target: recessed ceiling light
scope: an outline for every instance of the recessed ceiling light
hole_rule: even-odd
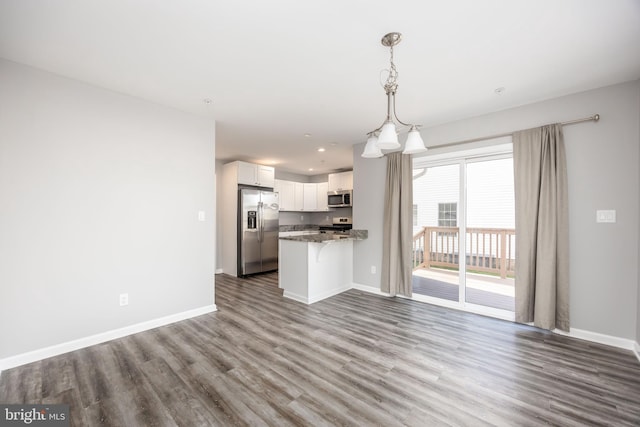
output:
[[[313,171],[314,169],[313,168],[309,168],[308,171]]]
[[[494,92],[499,95],[505,92],[506,90],[506,88],[504,87],[499,87],[495,89]]]
[[[305,132],[304,137],[309,138],[311,137],[311,134],[310,133],[306,133]]]
[[[325,148],[321,147],[320,147],[316,150],[319,152],[324,152],[326,151]]]
[[[212,102],[212,99],[208,98],[204,98],[206,99],[203,99],[203,102],[208,105],[209,104],[213,103]]]
[[[336,142],[331,142],[330,146],[331,145],[332,146],[336,146],[339,144]]]

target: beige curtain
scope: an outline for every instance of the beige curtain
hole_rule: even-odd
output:
[[[550,330],[556,328],[569,332],[569,260],[568,237],[568,208],[566,162],[562,130],[560,123],[514,133],[513,140],[514,177],[515,183],[516,249],[515,288],[515,322],[526,323],[532,322],[535,326]]]
[[[412,198],[413,174],[411,156],[398,153],[392,153],[387,156],[387,166],[383,239],[383,250],[381,290],[394,296],[398,294],[411,297],[412,293],[412,223],[413,219]]]

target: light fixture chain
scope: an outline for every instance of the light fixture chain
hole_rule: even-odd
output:
[[[398,84],[397,85],[398,73],[394,61],[394,55],[393,46],[390,46],[390,68],[388,77],[385,86],[385,90],[387,94],[396,92]]]

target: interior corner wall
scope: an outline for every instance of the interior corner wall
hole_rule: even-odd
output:
[[[639,128],[640,108],[640,81],[633,81],[544,101],[429,128],[422,128],[422,136],[428,146],[492,135],[590,116],[599,112],[601,119],[598,123],[589,122],[564,127],[567,158],[569,192],[571,317],[572,328],[628,339],[636,339],[640,336],[639,255],[640,180],[638,162],[640,155],[640,132]],[[379,164],[379,160],[361,159],[359,155],[362,149],[362,144],[354,149],[354,228],[368,228],[371,239],[356,252],[354,263],[354,282],[380,287],[380,279],[368,273],[369,259],[381,259],[383,205],[381,201],[385,169]],[[595,222],[597,209],[616,209],[618,221],[614,224],[600,224]],[[364,198],[372,199],[363,203]]]
[[[223,268],[223,245],[222,240],[223,230],[222,232],[223,224],[222,218],[223,216],[224,204],[222,200],[222,191],[224,183],[222,169],[222,167],[225,161],[217,160],[215,161],[216,179],[216,272],[221,272]]]
[[[636,331],[636,349],[640,349],[640,271],[638,271],[638,290],[637,309],[636,316],[637,320]],[[638,146],[640,147],[640,88],[637,99],[638,109]],[[637,265],[640,266],[640,225],[638,228],[638,258]],[[638,198],[640,201],[640,181],[637,189],[639,189]],[[637,165],[640,165],[640,155],[639,153],[638,161]],[[638,86],[640,86],[640,79],[638,82]],[[638,150],[640,154],[640,149]],[[640,221],[640,218],[637,220]]]
[[[215,228],[215,190],[214,185],[215,125],[214,120],[189,114],[32,68],[0,59],[0,302],[0,360],[197,309],[214,306]],[[121,308],[118,296],[128,292],[129,304]],[[198,221],[198,211],[205,211],[205,221]]]
[[[381,280],[380,274],[381,270],[383,243],[383,218],[387,161],[385,157],[374,159],[366,159],[361,157],[365,143],[353,146],[353,205],[352,212],[354,229],[368,230],[368,239],[354,242],[353,279],[354,283],[375,288],[379,291]],[[373,267],[376,272],[371,272]]]

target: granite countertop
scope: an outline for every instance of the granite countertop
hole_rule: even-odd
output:
[[[319,225],[305,224],[300,224],[296,225],[280,225],[279,227],[279,231],[281,232],[298,231],[318,231],[319,229]]]
[[[325,233],[309,234],[296,236],[280,237],[281,240],[286,240],[302,242],[319,243],[343,240],[363,240],[368,238],[368,230],[350,230],[349,234],[335,233],[337,234]]]

